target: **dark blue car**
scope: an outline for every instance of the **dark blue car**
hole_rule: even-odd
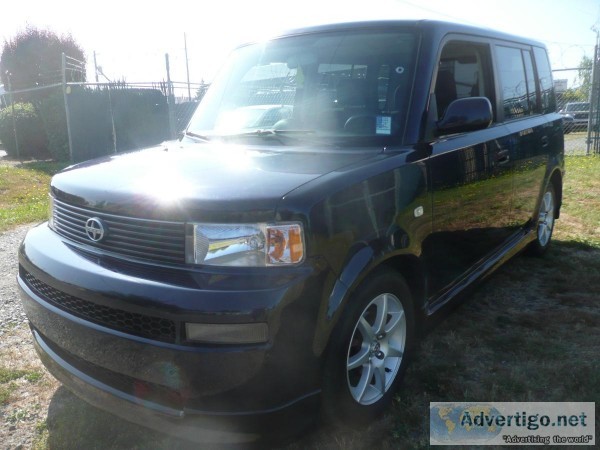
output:
[[[265,435],[282,434],[320,412],[325,419],[348,427],[367,422],[384,412],[400,382],[415,343],[428,321],[475,282],[524,249],[541,255],[548,247],[562,201],[563,131],[545,48],[538,42],[467,26],[431,21],[393,21],[340,24],[295,30],[267,41],[244,45],[235,50],[199,106],[183,138],[154,148],[75,165],[56,175],[51,182],[51,220],[31,230],[21,246],[18,279],[38,354],[51,372],[78,396],[127,420],[193,440],[250,443]],[[254,122],[238,119],[255,110],[266,111],[274,117]]]

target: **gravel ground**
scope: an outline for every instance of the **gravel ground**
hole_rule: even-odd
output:
[[[587,148],[587,133],[574,133],[565,135],[565,155],[585,155]]]
[[[18,267],[17,256],[18,247],[31,225],[24,225],[4,233],[0,234],[0,337],[8,327],[12,328],[22,323],[26,323],[27,319],[21,305],[17,288],[16,277]]]
[[[35,376],[35,380],[22,377],[0,384],[0,390],[9,391],[9,396],[6,402],[0,405],[0,450],[9,449],[17,450],[34,448],[39,440],[47,418],[49,404],[59,384],[43,367],[33,348],[31,335],[19,296],[16,279],[18,267],[17,250],[27,231],[32,225],[21,226],[0,234],[0,368],[4,371],[24,371]]]

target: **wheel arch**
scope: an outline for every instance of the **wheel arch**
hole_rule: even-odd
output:
[[[378,267],[385,266],[397,272],[402,275],[409,288],[413,300],[418,323],[425,318],[425,314],[421,314],[425,303],[426,295],[426,274],[420,259],[413,255],[407,254],[393,257],[386,260]]]
[[[415,313],[416,329],[418,335],[426,316],[423,311],[426,295],[426,273],[419,258],[412,254],[402,254],[378,259],[373,248],[367,246],[357,252],[337,281],[331,293],[324,306],[319,313],[317,330],[313,344],[313,350],[316,355],[322,355],[328,346],[329,339],[354,293],[364,281],[382,269],[392,270],[401,275],[408,286],[412,299]]]
[[[553,185],[556,198],[556,219],[560,218],[560,213],[562,205],[563,189],[563,175],[559,169],[555,169],[551,175],[549,181]]]

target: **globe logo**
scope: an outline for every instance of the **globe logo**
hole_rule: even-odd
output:
[[[489,424],[489,417],[496,417],[501,414],[498,410],[490,405],[482,403],[463,403],[449,404],[447,403],[442,405],[434,405],[430,406],[430,438],[431,442],[439,445],[451,445],[459,443],[468,443],[475,444],[484,442],[492,439],[501,433],[502,427],[498,426],[495,423]]]

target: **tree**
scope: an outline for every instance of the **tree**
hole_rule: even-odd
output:
[[[577,80],[580,84],[582,93],[583,93],[587,96],[591,88],[592,80],[592,69],[593,63],[592,58],[584,55],[581,60],[578,67],[578,71]]]
[[[584,102],[589,99],[592,82],[592,69],[593,59],[584,55],[579,64],[577,70],[577,75],[574,82],[578,85],[577,87],[568,89],[560,95],[560,101],[562,105],[569,102]]]
[[[71,35],[65,35],[59,36],[50,30],[42,30],[29,26],[25,30],[20,32],[11,41],[5,41],[0,59],[0,79],[7,88],[9,75],[12,90],[16,90],[48,85],[62,81],[62,52],[70,57],[66,77],[68,82],[76,82],[85,81],[85,55],[82,49],[75,41]],[[81,64],[74,62],[78,60]]]

